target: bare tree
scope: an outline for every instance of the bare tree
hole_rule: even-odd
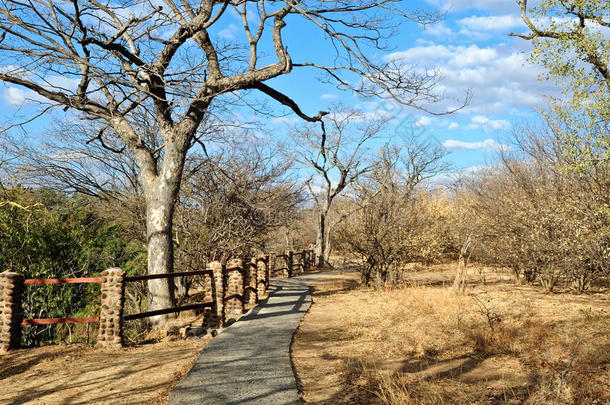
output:
[[[197,130],[213,102],[222,103],[220,96],[242,90],[256,90],[286,106],[306,121],[318,122],[325,113],[310,116],[303,113],[295,101],[264,82],[289,73],[295,68],[313,68],[321,70],[338,86],[370,96],[385,96],[414,107],[439,100],[433,89],[438,77],[427,74],[419,75],[407,67],[391,63],[378,64],[366,55],[370,49],[380,49],[402,19],[426,24],[437,19],[436,14],[408,10],[403,1],[391,0],[323,1],[222,0],[180,1],[164,0],[162,5],[147,0],[113,3],[94,0],[64,2],[49,0],[18,1],[2,0],[0,10],[0,52],[4,65],[0,71],[0,81],[23,87],[41,101],[41,114],[54,107],[76,111],[85,119],[99,121],[102,129],[93,141],[107,144],[106,139],[114,138],[134,156],[138,166],[146,208],[149,274],[164,273],[173,271],[172,219],[188,149],[199,143]],[[324,64],[318,55],[309,55],[310,59],[294,62],[284,42],[283,30],[288,23],[298,19],[326,37],[337,53],[331,64]],[[161,145],[149,144],[133,124],[133,112],[138,107],[147,108],[160,134]],[[152,280],[148,282],[150,310],[172,306],[172,291],[165,280]],[[230,17],[232,11],[242,18],[244,43],[227,43],[214,36]],[[274,61],[261,67],[260,48],[272,49]],[[152,323],[160,323],[165,318],[157,317]],[[354,81],[353,74],[363,79]]]
[[[358,183],[354,202],[360,209],[341,225],[340,234],[341,242],[347,249],[361,256],[364,262],[362,270],[362,281],[368,284],[373,282],[377,285],[395,281],[406,263],[420,259],[419,251],[428,248],[429,242],[419,237],[430,225],[431,218],[418,202],[417,188],[427,179],[445,170],[447,166],[442,160],[446,152],[439,146],[413,139],[409,139],[404,145],[396,146],[387,145],[382,148],[371,169]]]
[[[305,181],[314,203],[317,221],[316,254],[317,266],[321,267],[328,262],[331,248],[331,227],[328,222],[330,210],[336,198],[356,181],[363,174],[369,170],[369,165],[366,159],[364,147],[367,142],[381,131],[383,126],[380,121],[367,119],[366,115],[358,111],[336,108],[337,112],[326,116],[320,132],[308,126],[295,130],[291,135],[291,154],[300,165],[307,170],[315,172]]]

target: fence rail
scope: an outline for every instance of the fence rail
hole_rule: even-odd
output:
[[[47,318],[29,319],[23,319],[21,325],[47,325],[56,324],[79,323],[88,323],[99,322],[101,318],[97,317],[91,317],[69,318]]]
[[[213,303],[197,303],[199,304],[194,304],[177,307],[170,308],[157,310],[134,314],[127,315],[122,318],[125,320],[132,320],[145,318],[160,315],[172,313],[178,313],[184,311],[204,308],[205,307],[209,307],[213,305]]]
[[[28,279],[24,280],[23,284],[27,286],[30,285],[48,285],[67,284],[90,283],[102,283],[103,278],[99,277],[93,277],[89,278],[66,278],[44,279]]]
[[[65,278],[43,279],[27,279],[23,280],[23,286],[42,285],[51,285],[74,284],[103,283],[103,277],[90,277],[88,278]],[[94,317],[81,317],[59,318],[44,318],[24,319],[20,322],[22,326],[31,325],[42,325],[65,324],[82,323],[99,322],[100,318],[96,316]]]
[[[211,270],[199,270],[201,271],[180,272],[170,273],[154,274],[135,276],[129,276],[125,277],[125,282],[130,282],[147,280],[158,279],[163,279],[181,277],[201,275],[211,274]]]
[[[211,262],[205,270],[135,276],[126,276],[122,269],[114,268],[103,271],[99,277],[75,278],[29,279],[18,273],[6,272],[0,273],[0,355],[11,349],[20,348],[22,326],[82,323],[100,323],[96,346],[121,346],[123,341],[123,321],[128,321],[190,310],[203,309],[203,327],[209,330],[223,327],[246,311],[248,305],[255,306],[267,293],[269,285],[269,278],[279,273],[286,278],[313,266],[314,258],[313,251],[300,251],[241,258],[231,260],[227,263]],[[23,319],[22,299],[25,286],[73,284],[101,283],[100,316],[80,317]],[[137,314],[123,315],[126,283],[131,282],[192,276],[202,276],[203,297],[200,302],[169,308],[153,310]]]

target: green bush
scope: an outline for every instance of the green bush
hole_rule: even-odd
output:
[[[15,187],[4,191],[0,203],[0,269],[22,273],[28,278],[52,278],[91,277],[110,267],[121,267],[131,274],[144,272],[146,255],[140,243],[127,241],[121,227],[110,219],[99,216],[90,201],[82,197],[68,197],[50,190],[31,190]],[[68,285],[28,286],[24,294],[23,307],[25,318],[41,318],[91,316],[99,314],[99,284],[69,284]],[[29,346],[38,344],[43,341],[57,341],[63,337],[56,326],[24,327],[24,344]],[[63,331],[67,327],[58,327]]]

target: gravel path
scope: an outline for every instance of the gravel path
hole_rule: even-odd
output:
[[[211,341],[204,349],[187,375],[171,393],[167,404],[301,404],[290,359],[289,349],[293,334],[311,303],[309,291],[310,281],[317,278],[320,274],[310,274],[287,279],[272,279],[270,284],[276,288],[266,301],[262,303]]]

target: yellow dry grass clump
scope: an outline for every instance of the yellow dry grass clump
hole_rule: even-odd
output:
[[[376,290],[368,288],[345,290],[327,282],[314,296],[314,305],[298,331],[293,349],[293,356],[306,403],[468,404],[473,403],[610,403],[610,306],[607,294],[582,296],[567,294],[549,295],[534,288],[507,284],[499,274],[492,283],[472,285],[464,294],[434,282],[451,278],[436,271],[443,277],[418,277],[429,285],[414,283],[406,287]],[[304,348],[308,345],[317,349],[320,357]],[[305,355],[315,356],[312,360],[304,359]]]

